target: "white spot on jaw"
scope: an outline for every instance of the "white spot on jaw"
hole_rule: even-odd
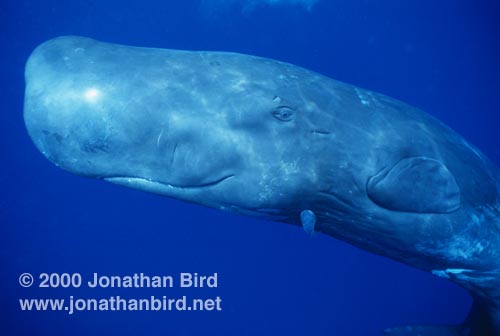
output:
[[[436,275],[440,277],[447,278],[447,279],[451,277],[457,278],[459,279],[467,277],[467,273],[473,272],[471,271],[473,270],[465,269],[448,269],[444,270],[432,270],[432,274]]]
[[[449,278],[449,276],[446,271],[442,270],[432,270],[432,274],[436,275],[437,276],[445,278]]]

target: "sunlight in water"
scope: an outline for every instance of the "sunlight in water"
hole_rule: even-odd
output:
[[[85,100],[90,103],[94,103],[100,98],[101,94],[101,93],[98,89],[94,88],[88,88],[84,93]]]

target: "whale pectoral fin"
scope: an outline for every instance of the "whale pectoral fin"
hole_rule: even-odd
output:
[[[454,177],[443,163],[437,160],[426,157],[409,157],[401,160],[391,167],[388,167],[377,174],[369,178],[367,185],[367,192],[369,197],[373,202],[382,207],[390,210],[406,212],[423,213],[448,213],[454,211],[460,207],[460,190]]]

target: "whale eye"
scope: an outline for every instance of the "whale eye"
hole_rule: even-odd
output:
[[[274,110],[272,113],[278,120],[287,122],[292,120],[293,119],[294,111],[290,108],[285,106],[281,106]]]

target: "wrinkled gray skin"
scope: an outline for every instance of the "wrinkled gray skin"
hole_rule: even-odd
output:
[[[388,97],[343,83],[286,63],[240,54],[220,52],[198,52],[140,48],[103,43],[83,37],[60,37],[44,43],[32,53],[26,67],[25,122],[30,135],[39,150],[56,165],[75,174],[96,178],[186,201],[253,216],[300,225],[301,212],[307,219],[307,231],[314,230],[342,239],[362,248],[450,279],[468,289],[475,299],[473,311],[464,325],[453,327],[418,327],[386,330],[389,335],[447,335],[500,334],[499,286],[500,242],[500,181],[498,169],[482,154],[453,131],[420,110]]]

